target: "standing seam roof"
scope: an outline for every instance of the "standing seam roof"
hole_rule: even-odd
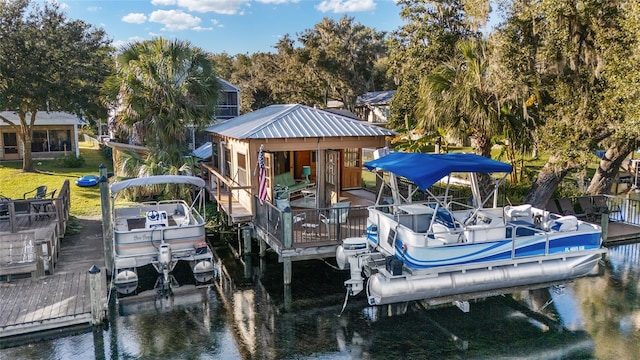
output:
[[[209,127],[206,131],[238,139],[265,139],[288,138],[327,137],[370,136],[391,136],[397,134],[393,131],[369,124],[363,121],[354,120],[348,117],[299,104],[287,104],[285,105],[272,105]]]

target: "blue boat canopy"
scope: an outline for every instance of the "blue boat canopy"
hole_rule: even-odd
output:
[[[455,172],[490,173],[509,173],[513,170],[511,165],[474,154],[466,153],[431,154],[421,153],[393,152],[378,159],[366,162],[364,166],[371,170],[376,169],[391,172],[395,174],[406,178],[412,181],[423,190],[427,189],[444,177]]]

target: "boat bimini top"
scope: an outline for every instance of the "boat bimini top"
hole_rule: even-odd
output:
[[[168,184],[189,184],[201,188],[205,186],[204,180],[200,178],[192,176],[174,175],[157,175],[153,176],[136,178],[116,182],[111,185],[111,193],[114,195],[123,190],[129,188],[149,185]]]
[[[364,166],[371,170],[375,169],[387,171],[406,178],[412,181],[421,189],[426,190],[434,184],[451,173],[457,172],[476,173],[512,173],[512,165],[484,157],[476,154],[464,153],[431,154],[423,153],[392,152],[385,156],[378,159],[366,162]]]
[[[198,188],[198,192],[190,207],[193,209],[197,204],[201,214],[204,218],[204,193],[205,181],[199,177],[183,175],[157,175],[145,177],[135,178],[112,183],[110,186],[111,195],[114,200],[111,205],[115,207],[115,198],[119,192],[130,188],[153,185],[180,184],[185,184],[194,186]]]
[[[505,181],[508,174],[512,172],[512,165],[478,155],[469,153],[458,153],[436,154],[400,152],[392,152],[377,159],[363,163],[370,170],[382,170],[405,178],[411,181],[419,188],[429,193],[430,187],[452,173],[470,173],[471,186],[474,197],[474,202],[477,207],[481,207],[489,198],[482,200],[480,194],[476,174],[481,173],[489,174],[494,173],[506,173],[503,177],[494,182],[495,189]],[[494,208],[496,199],[494,195]],[[407,197],[410,198],[412,194]]]

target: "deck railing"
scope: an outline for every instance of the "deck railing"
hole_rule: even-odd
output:
[[[0,219],[3,223],[0,227],[0,231],[5,231],[13,233],[33,227],[36,225],[35,221],[42,220],[55,221],[57,225],[57,229],[59,236],[64,236],[69,215],[70,205],[70,197],[69,180],[65,180],[61,189],[54,198],[39,199],[16,199],[2,202],[3,209],[0,213]]]
[[[295,210],[288,209],[281,209],[268,202],[260,205],[258,199],[254,197],[255,218],[254,225],[262,230],[271,240],[276,241],[284,248],[295,248],[341,244],[345,238],[363,236],[366,231],[367,206],[353,206],[346,208],[330,208]],[[344,212],[348,213],[344,222],[339,221],[340,217]]]
[[[208,164],[202,163],[202,169],[205,173],[206,177],[205,181],[209,182],[212,175],[215,179],[216,183],[215,195],[217,199],[220,199],[220,202],[227,205],[228,209],[227,213],[230,217],[233,213],[232,205],[234,197],[239,200],[240,196],[240,193],[243,192],[250,197],[252,186],[245,186],[238,183],[234,180],[224,176]],[[222,201],[222,197],[226,197],[226,201]]]

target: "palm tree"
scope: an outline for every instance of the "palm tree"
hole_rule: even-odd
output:
[[[433,72],[421,81],[417,107],[419,116],[418,126],[426,130],[440,127],[448,130],[450,134],[461,136],[471,135],[473,145],[479,154],[491,158],[492,137],[500,130],[501,117],[500,106],[500,98],[491,85],[489,77],[489,62],[486,42],[481,39],[459,41],[456,45],[456,54],[448,61],[435,68]]]
[[[188,147],[187,127],[192,126],[199,130],[211,124],[218,100],[219,83],[209,54],[187,42],[176,40],[167,40],[159,37],[148,41],[132,43],[126,46],[117,58],[117,73],[107,81],[105,86],[108,96],[117,107],[116,122],[137,136],[137,142],[150,150],[148,158],[144,159],[145,167],[139,167],[130,176],[141,176],[140,170],[147,169],[154,173],[163,168],[162,173],[171,173],[182,167]]]

